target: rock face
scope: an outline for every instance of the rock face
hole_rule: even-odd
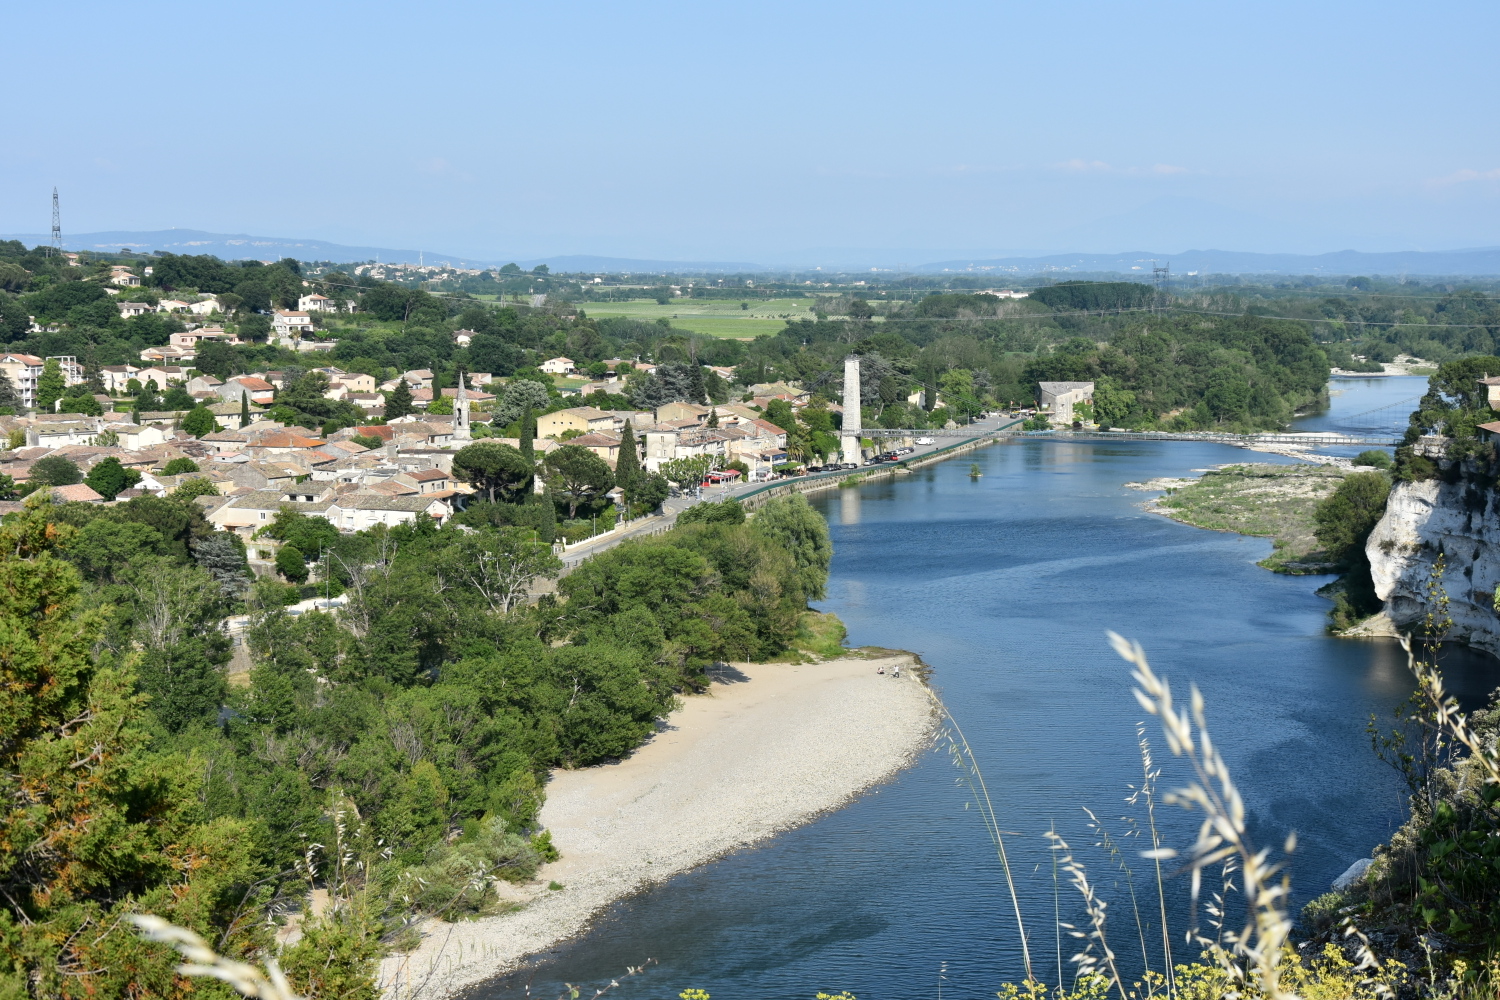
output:
[[[1500,494],[1465,477],[1452,484],[1436,480],[1397,484],[1391,491],[1385,514],[1371,534],[1366,548],[1377,596],[1385,602],[1385,613],[1403,632],[1411,629],[1430,610],[1427,589],[1433,565],[1440,552],[1446,557],[1442,584],[1450,601],[1449,614],[1454,623],[1448,637],[1500,656],[1500,617],[1493,608],[1495,589],[1500,583]]]

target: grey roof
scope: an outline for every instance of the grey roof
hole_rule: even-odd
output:
[[[360,510],[386,510],[418,513],[424,511],[435,502],[442,502],[433,497],[420,495],[402,496],[386,496],[375,494],[363,494],[340,497],[337,502],[339,507]]]
[[[283,498],[284,490],[259,490],[236,498],[232,505],[235,509],[279,510],[283,505],[308,514],[326,512],[332,504],[328,501],[316,502],[288,501]]]
[[[1076,390],[1091,389],[1095,386],[1093,381],[1072,381],[1070,382],[1038,382],[1041,391],[1052,393],[1061,393]]]

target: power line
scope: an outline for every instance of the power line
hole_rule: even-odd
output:
[[[1260,314],[1223,312],[1194,309],[1184,306],[1174,305],[1169,308],[1179,311],[1198,314],[1239,318],[1249,317],[1253,318],[1283,320],[1308,323],[1339,323],[1360,324],[1368,326],[1378,326],[1401,327],[1414,329],[1427,328],[1450,328],[1469,329],[1491,325],[1483,322],[1463,323],[1432,323],[1418,322],[1376,321],[1360,319],[1291,317]]]

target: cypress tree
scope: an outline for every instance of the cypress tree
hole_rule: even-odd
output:
[[[616,465],[616,482],[629,494],[640,471],[640,465],[636,449],[636,440],[631,419],[626,419],[622,431],[622,438]]]
[[[520,451],[530,461],[535,461],[534,446],[534,439],[536,427],[534,411],[528,406],[523,415],[520,434]]]
[[[250,414],[248,396],[248,392],[242,390],[242,404],[240,416],[241,424],[241,429],[250,423]]]
[[[536,427],[535,418],[532,408],[528,406],[523,415],[520,436],[520,445],[519,450],[530,466],[535,469],[534,439]],[[526,485],[526,493],[529,497],[534,489],[534,476],[532,482]]]

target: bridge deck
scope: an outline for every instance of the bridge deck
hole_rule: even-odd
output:
[[[993,433],[1043,440],[1136,441],[1194,441],[1240,445],[1251,444],[1304,444],[1312,446],[1344,446],[1391,447],[1402,443],[1399,437],[1369,436],[1336,433],[1304,432],[1245,434],[1201,432],[1059,431],[1019,431],[1012,425],[987,432],[968,427],[949,429],[908,429],[864,428],[861,433],[868,438],[968,438]]]

